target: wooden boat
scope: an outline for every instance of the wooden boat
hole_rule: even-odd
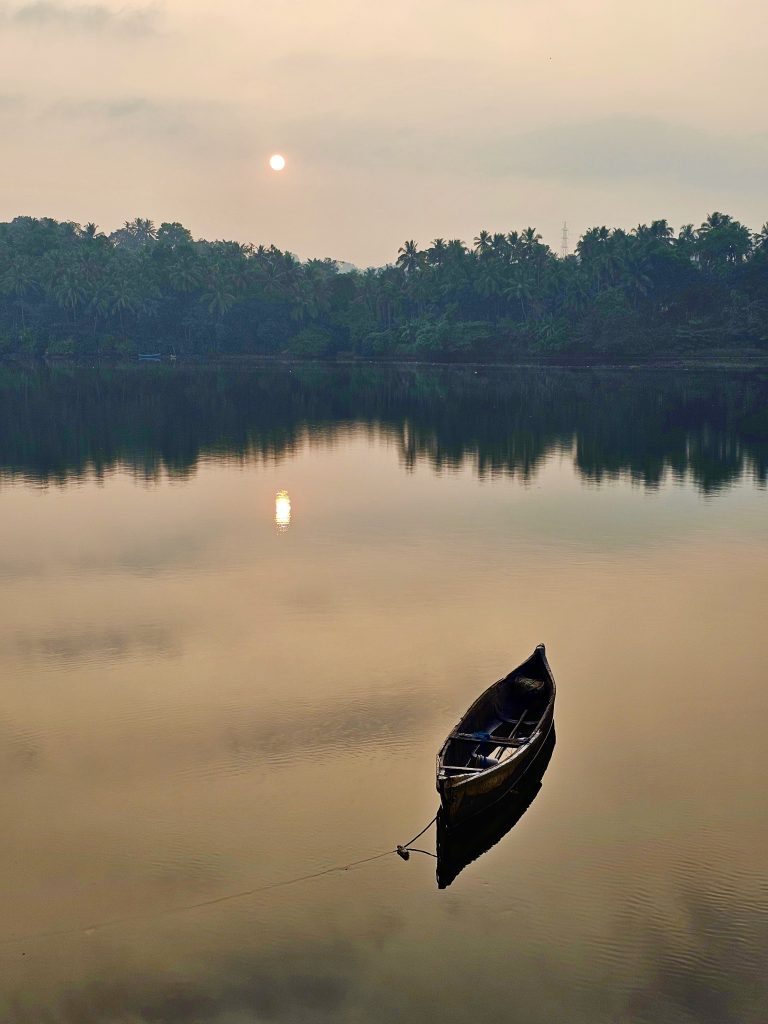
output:
[[[552,728],[556,687],[546,656],[544,645],[540,644],[525,662],[487,689],[471,706],[444,742],[437,759],[437,787],[446,824],[451,826],[490,806],[511,789],[532,763]]]
[[[438,812],[436,838],[436,879],[439,889],[447,888],[466,867],[498,844],[519,821],[537,796],[542,787],[542,780],[551,759],[556,741],[554,722],[548,735],[538,752],[515,786],[490,807],[472,816],[464,822],[452,827],[447,823],[442,809]]]

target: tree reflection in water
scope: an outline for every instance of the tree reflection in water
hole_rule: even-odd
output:
[[[530,369],[301,364],[238,368],[148,366],[96,369],[57,367],[35,370],[7,367],[0,369],[0,473],[46,483],[125,468],[148,480],[164,473],[180,477],[193,473],[200,458],[276,460],[298,449],[307,436],[330,439],[350,426],[382,432],[396,441],[406,468],[425,460],[437,470],[471,465],[479,475],[506,474],[530,481],[549,454],[560,451],[571,456],[580,475],[591,482],[625,475],[653,489],[669,474],[693,480],[704,493],[723,489],[747,474],[763,486],[768,478],[768,374],[761,372]]]

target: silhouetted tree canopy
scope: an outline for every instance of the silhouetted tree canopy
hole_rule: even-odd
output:
[[[194,240],[184,225],[135,219],[107,237],[96,226],[22,217],[0,225],[0,356],[134,357],[142,349],[184,356],[223,354],[289,355],[320,358],[343,353],[366,356],[501,360],[521,354],[559,352],[625,354],[768,346],[768,223],[756,234],[730,216],[715,212],[697,228],[685,224],[676,234],[664,219],[627,231],[596,226],[582,236],[573,255],[558,258],[533,228],[505,233],[479,232],[471,249],[458,239],[436,239],[424,249],[410,239],[401,246],[393,265],[343,274],[334,260],[300,260],[272,246]]]

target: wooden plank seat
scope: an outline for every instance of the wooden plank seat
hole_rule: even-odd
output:
[[[480,730],[475,732],[454,731],[450,736],[448,740],[474,744],[474,749],[468,756],[470,760],[485,746],[491,749],[507,750],[518,748],[527,743],[530,737],[517,735],[522,726],[535,727],[539,721],[538,717],[526,721],[527,712],[517,719],[507,719],[497,718],[489,723],[489,731]],[[480,773],[489,769],[491,764],[480,768],[476,767],[452,765],[442,765],[444,769],[449,772]],[[493,731],[503,726],[513,726],[508,736],[499,736],[493,735]],[[502,756],[500,763],[507,759]]]
[[[524,740],[517,738],[501,737],[479,733],[472,733],[456,732],[451,734],[450,739],[467,741],[476,743],[480,745],[485,744],[491,744],[498,747],[504,747],[509,746],[516,747],[522,745]]]
[[[535,718],[527,722],[525,720],[525,713],[515,725],[510,734],[509,738],[512,739],[517,735],[523,725],[532,726],[537,726],[539,719]]]

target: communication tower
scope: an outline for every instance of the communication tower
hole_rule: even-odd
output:
[[[568,229],[567,224],[565,221],[562,228],[561,241],[561,256],[564,260],[568,255]]]

